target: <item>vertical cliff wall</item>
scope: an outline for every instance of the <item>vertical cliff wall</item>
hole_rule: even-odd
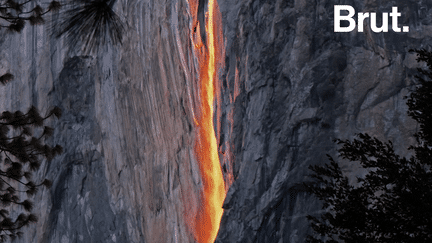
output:
[[[305,215],[321,213],[317,200],[305,194],[300,187],[293,186],[308,179],[308,165],[326,163],[326,153],[335,154],[334,138],[352,138],[354,133],[363,132],[394,142],[398,152],[405,154],[407,146],[414,142],[411,136],[415,131],[417,125],[405,115],[407,108],[403,99],[413,85],[416,63],[414,54],[408,53],[409,48],[429,48],[432,33],[430,20],[431,4],[424,2],[390,1],[320,1],[302,0],[254,1],[241,0],[237,1],[220,1],[226,42],[226,68],[223,74],[221,112],[224,119],[221,125],[221,151],[229,151],[224,158],[234,160],[233,172],[235,180],[229,191],[224,204],[225,211],[216,242],[303,242],[309,231]],[[384,33],[373,33],[367,20],[364,32],[333,33],[333,7],[337,4],[353,5],[357,12],[378,12],[378,26],[381,26],[381,12],[391,12],[392,6],[397,6],[400,12],[399,27],[409,26],[411,32],[405,33],[388,32]],[[359,174],[355,167],[347,164],[344,169],[353,175]]]
[[[414,142],[411,136],[416,129],[416,124],[406,116],[406,105],[402,97],[407,94],[415,81],[415,55],[407,52],[411,48],[428,48],[432,37],[430,14],[432,5],[426,2],[386,1],[279,0],[274,1],[220,0],[225,48],[225,66],[220,72],[215,119],[219,155],[226,182],[233,182],[224,204],[225,210],[216,242],[303,242],[308,230],[305,215],[320,213],[320,204],[294,185],[307,179],[307,165],[326,162],[325,153],[335,154],[334,138],[351,138],[355,132],[367,132],[380,138],[392,140],[399,152],[403,154],[407,145]],[[194,117],[197,112],[198,63],[193,46],[197,39],[205,39],[205,1],[184,1],[122,0],[115,3],[115,9],[126,23],[126,33],[122,46],[105,46],[97,53],[85,56],[64,46],[64,40],[50,37],[49,25],[26,27],[21,34],[0,34],[0,74],[8,71],[15,75],[14,81],[0,88],[0,110],[24,110],[34,104],[42,113],[55,105],[62,107],[64,117],[51,123],[56,132],[51,142],[63,145],[65,153],[40,170],[37,178],[47,177],[53,181],[53,188],[39,192],[34,199],[39,222],[25,229],[23,238],[15,242],[194,242],[190,227],[199,207],[202,183],[194,151],[195,132]],[[334,4],[349,4],[359,11],[388,12],[396,5],[401,13],[399,24],[411,26],[409,33],[373,33],[367,24],[364,32],[333,33],[333,8]],[[346,165],[346,172],[357,174],[356,168]],[[52,21],[57,21],[62,15],[52,15]]]
[[[51,38],[48,24],[33,28],[28,25],[21,34],[2,35],[1,61],[0,72],[9,71],[15,75],[15,80],[0,90],[3,110],[26,109],[33,104],[42,112],[55,105],[63,109],[63,118],[51,123],[55,130],[53,142],[64,146],[64,153],[40,171],[38,177],[45,176],[53,181],[53,187],[49,190],[42,190],[34,199],[39,222],[25,230],[23,238],[16,242],[193,242],[193,236],[188,228],[193,217],[185,217],[197,214],[202,186],[194,151],[194,137],[193,108],[196,104],[197,64],[192,52],[191,15],[187,1],[150,1],[118,1],[115,5],[115,10],[126,23],[126,33],[122,46],[103,46],[98,53],[86,57],[64,45],[64,40]],[[58,21],[61,15],[52,15],[52,22]]]

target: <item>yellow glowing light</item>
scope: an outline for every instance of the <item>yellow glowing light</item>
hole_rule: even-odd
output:
[[[216,59],[215,34],[214,17],[216,4],[213,0],[209,0],[206,26],[207,38],[207,53],[204,53],[205,57],[200,60],[200,75],[201,85],[200,89],[201,107],[201,113],[197,125],[198,131],[195,149],[203,182],[203,196],[201,205],[196,219],[194,232],[196,238],[199,243],[209,243],[214,242],[218,232],[221,218],[223,213],[222,205],[225,197],[225,187],[217,150],[217,141],[215,136],[213,120],[213,107],[215,91],[216,65],[215,66]],[[201,48],[199,42],[201,38],[199,38],[198,43],[194,44],[196,48]]]

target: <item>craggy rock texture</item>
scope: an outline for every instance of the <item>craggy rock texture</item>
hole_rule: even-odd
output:
[[[427,48],[432,36],[430,18],[432,4],[424,2],[390,1],[322,1],[300,0],[255,1],[239,0],[235,1],[220,1],[226,41],[226,65],[221,86],[223,101],[220,105],[222,116],[227,118],[222,122],[221,141],[230,145],[230,154],[224,155],[233,159],[233,170],[235,181],[229,191],[224,204],[225,211],[216,242],[303,242],[307,233],[311,233],[305,215],[321,213],[321,208],[316,199],[307,195],[296,183],[307,181],[308,165],[319,164],[327,161],[325,154],[335,155],[334,138],[352,138],[355,133],[364,132],[393,142],[398,152],[406,154],[407,145],[415,143],[412,137],[417,125],[406,115],[407,107],[403,98],[413,86],[417,65],[414,54],[407,52],[411,48]],[[373,33],[367,23],[365,32],[333,33],[333,8],[334,4],[349,4],[359,12],[378,12],[379,20],[382,12],[391,12],[391,6],[397,6],[402,15],[399,19],[399,27],[407,24],[410,28],[410,33],[395,33],[390,29],[388,33]],[[343,168],[352,176],[362,174],[354,165],[346,164]]]
[[[424,1],[341,1],[283,0],[256,1],[248,0],[220,0],[226,50],[225,67],[221,72],[215,123],[221,162],[227,181],[234,180],[224,204],[225,210],[217,242],[302,242],[309,231],[305,215],[321,213],[319,202],[294,184],[307,180],[307,165],[327,162],[325,153],[335,154],[334,138],[351,138],[356,132],[367,132],[380,138],[392,140],[400,153],[407,153],[406,146],[415,142],[411,137],[417,126],[406,114],[407,107],[403,98],[413,86],[416,63],[414,54],[407,53],[409,49],[427,47],[432,35],[431,3]],[[194,137],[193,117],[196,112],[197,62],[190,39],[198,37],[192,33],[192,14],[201,21],[199,33],[203,37],[205,13],[190,13],[189,1],[119,0],[114,7],[128,26],[122,46],[105,46],[98,53],[86,56],[69,49],[59,40],[50,37],[48,25],[26,27],[21,34],[0,34],[0,74],[9,71],[15,75],[15,81],[0,87],[0,110],[24,110],[34,104],[43,113],[56,104],[63,109],[62,119],[49,121],[56,130],[51,142],[63,145],[65,152],[40,170],[35,179],[46,177],[53,181],[53,188],[39,192],[34,199],[39,222],[25,229],[23,238],[14,242],[72,243],[80,242],[194,242],[187,223],[197,211],[202,185],[193,149]],[[366,25],[364,33],[333,33],[333,8],[334,4],[350,4],[358,11],[390,12],[392,6],[397,6],[402,13],[399,24],[410,26],[410,33],[374,33]],[[362,173],[347,163],[344,170],[355,175]],[[204,1],[192,1],[203,12]],[[54,15],[53,22],[62,16]]]
[[[38,178],[46,177],[54,182],[50,190],[41,190],[34,199],[39,222],[25,230],[23,238],[15,242],[71,243],[76,242],[194,242],[185,215],[196,215],[201,189],[201,181],[193,149],[194,133],[192,114],[195,94],[193,89],[198,81],[195,61],[192,51],[189,7],[186,1],[132,1],[117,1],[115,8],[125,22],[127,33],[121,46],[105,46],[97,53],[85,56],[63,45],[64,41],[51,38],[48,24],[34,28],[27,26],[21,34],[2,35],[0,73],[9,71],[15,75],[15,80],[6,86],[0,88],[1,110],[26,109],[34,104],[43,113],[56,104],[63,112],[62,119],[50,121],[56,133],[51,142],[64,146],[64,153],[39,171]],[[54,15],[52,21],[56,22],[60,15]]]

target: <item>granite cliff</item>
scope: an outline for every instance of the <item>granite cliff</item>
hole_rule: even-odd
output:
[[[303,242],[309,231],[305,215],[321,213],[321,208],[316,199],[305,193],[303,188],[297,184],[308,180],[308,165],[327,162],[326,154],[335,155],[334,138],[349,139],[356,133],[366,132],[381,139],[391,140],[399,153],[406,154],[407,145],[415,143],[411,137],[417,126],[406,114],[407,108],[403,99],[415,82],[413,77],[419,64],[415,60],[415,55],[408,52],[410,48],[428,48],[431,39],[430,20],[426,17],[431,10],[431,5],[424,2],[388,1],[312,1],[306,0],[282,1],[222,1],[221,6],[226,40],[226,67],[222,79],[222,117],[227,117],[222,124],[222,139],[232,152],[228,156],[234,164],[233,171],[235,180],[229,190],[224,205],[225,210],[217,242]],[[371,31],[369,22],[365,22],[365,32],[335,33],[333,29],[334,7],[337,3],[351,5],[358,12],[378,12],[379,20],[381,12],[390,12],[393,6],[397,6],[401,13],[399,24],[409,26],[411,32],[405,33],[388,32],[384,33],[375,33]],[[354,177],[363,173],[351,164],[346,164],[343,169]]]
[[[393,140],[398,152],[405,154],[407,145],[414,143],[412,137],[417,125],[405,115],[407,108],[403,99],[414,83],[417,64],[410,48],[428,48],[432,33],[430,16],[432,4],[425,2],[360,0],[345,1],[279,0],[275,1],[221,0],[219,4],[222,16],[225,52],[218,85],[215,122],[220,160],[227,183],[233,181],[224,204],[225,210],[216,242],[302,242],[309,230],[304,216],[321,212],[319,202],[306,194],[295,184],[307,180],[307,165],[326,162],[325,153],[335,154],[334,138],[350,138],[357,132],[367,132],[380,138]],[[0,109],[5,110],[27,109],[32,104],[43,112],[56,105],[63,109],[62,119],[51,122],[56,131],[52,142],[64,146],[64,153],[41,170],[37,176],[51,178],[54,187],[39,192],[34,199],[39,222],[25,230],[23,238],[15,242],[194,242],[189,220],[197,213],[202,185],[194,149],[194,116],[197,112],[199,76],[198,66],[192,40],[206,36],[204,27],[193,29],[205,20],[205,1],[165,0],[120,0],[114,6],[126,24],[127,30],[121,46],[105,46],[97,54],[83,55],[50,35],[49,26],[26,27],[21,34],[1,35],[0,74],[9,71],[15,75],[14,81],[0,88]],[[401,15],[399,23],[410,27],[409,33],[373,33],[366,24],[364,32],[333,33],[333,8],[334,4],[349,4],[359,11],[390,12],[392,6],[398,6]],[[344,168],[348,173],[359,174],[355,167],[347,164]],[[53,14],[51,22],[61,17]]]
[[[51,37],[49,24],[32,28],[28,27],[20,34],[2,36],[2,72],[9,71],[15,75],[15,80],[1,89],[2,109],[27,109],[32,103],[42,112],[57,104],[64,112],[60,121],[51,121],[55,131],[52,143],[63,145],[65,152],[40,171],[40,178],[44,175],[53,181],[53,188],[40,191],[34,200],[39,222],[26,230],[21,242],[192,242],[192,235],[187,229],[186,214],[193,214],[197,210],[200,187],[200,179],[193,150],[193,125],[192,121],[193,87],[197,77],[191,49],[189,5],[182,1],[125,1],[116,3],[115,8],[124,21],[128,34],[124,37],[122,46],[105,46],[96,53],[86,56],[65,45],[65,40]],[[53,15],[51,21],[56,21],[62,15]]]

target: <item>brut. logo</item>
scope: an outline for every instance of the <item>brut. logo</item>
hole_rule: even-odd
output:
[[[334,32],[349,32],[354,30],[356,26],[355,18],[353,18],[355,11],[353,7],[349,5],[334,5]],[[382,26],[377,28],[376,13],[362,12],[358,12],[358,32],[363,32],[363,23],[365,19],[370,17],[372,31],[377,32],[388,32],[388,19],[389,13],[383,12],[382,15]],[[393,32],[401,32],[401,28],[398,27],[398,17],[402,16],[398,11],[397,7],[392,7],[392,12],[389,14],[392,19],[392,24],[391,24]],[[341,21],[349,21],[349,26],[345,27],[341,27]],[[348,16],[341,16],[342,9],[348,11]],[[409,26],[403,26],[402,29],[403,32],[409,32]]]

